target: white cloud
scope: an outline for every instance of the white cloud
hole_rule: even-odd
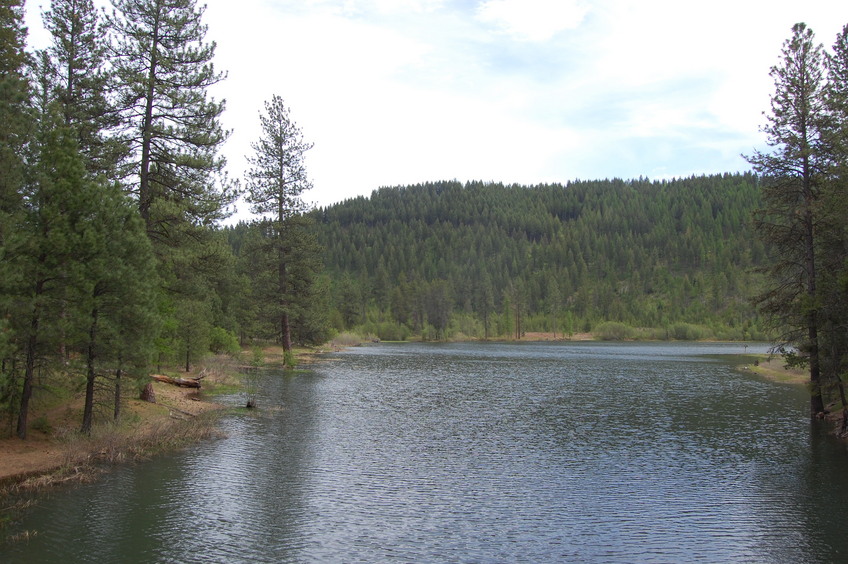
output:
[[[478,8],[478,17],[481,21],[496,25],[517,39],[532,41],[547,41],[559,32],[578,27],[589,11],[588,5],[582,0],[486,0]]]
[[[421,14],[424,13],[431,13],[441,8],[445,2],[442,0],[367,0],[367,2],[373,3],[374,7],[379,11],[383,13],[399,13],[408,12]]]
[[[417,14],[428,13],[438,10],[443,6],[446,0],[306,0],[305,3],[310,10],[319,9],[340,15],[357,16],[365,16],[377,14],[387,15],[409,13]]]

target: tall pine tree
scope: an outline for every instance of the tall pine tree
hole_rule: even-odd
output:
[[[216,71],[212,62],[217,45],[205,41],[207,27],[201,22],[205,7],[198,7],[194,0],[113,0],[114,11],[107,21],[114,35],[111,57],[119,87],[119,103],[124,119],[126,141],[131,151],[127,172],[130,186],[137,198],[139,210],[154,243],[167,243],[174,229],[182,224],[208,225],[224,216],[227,207],[234,199],[233,191],[223,175],[225,160],[218,151],[228,134],[221,128],[220,119],[225,103],[209,97],[208,89],[223,79],[225,75]]]
[[[837,36],[831,52],[827,56],[828,78],[825,93],[827,117],[825,128],[829,166],[827,177],[822,191],[821,220],[821,279],[820,286],[823,332],[822,339],[823,357],[822,368],[825,378],[835,383],[843,409],[842,433],[848,432],[848,403],[844,382],[848,374],[848,227],[845,222],[848,212],[848,100],[848,24]]]
[[[156,292],[158,284],[153,253],[138,212],[117,185],[87,182],[76,196],[78,204],[74,228],[79,245],[72,254],[73,262],[68,277],[73,289],[70,302],[74,311],[74,333],[77,347],[85,361],[86,388],[81,432],[89,434],[93,423],[96,378],[107,372],[115,375],[115,414],[119,416],[121,399],[120,378],[123,373],[136,367],[146,367],[152,351],[152,345],[158,326]]]
[[[228,182],[224,173],[225,160],[218,151],[229,134],[221,128],[220,117],[226,103],[213,99],[207,91],[225,77],[213,67],[216,44],[205,40],[207,28],[202,22],[205,7],[192,0],[112,0],[115,9],[106,21],[114,37],[110,53],[118,88],[118,105],[123,118],[123,138],[131,153],[123,169],[126,186],[135,198],[159,263],[167,310],[174,317],[165,324],[172,329],[159,339],[163,354],[190,351],[189,357],[201,350],[209,335],[208,324],[214,322],[216,268],[228,260],[219,252],[224,248],[214,242],[211,227],[218,220],[226,216],[235,196],[235,186]],[[191,325],[199,319],[203,326]]]
[[[23,2],[19,0],[2,0],[0,4],[0,214],[10,214],[17,210],[20,204],[20,193],[23,182],[23,164],[22,156],[32,124],[31,115],[28,110],[30,93],[27,76],[28,56],[25,49],[27,31],[23,24]],[[9,223],[0,215],[0,246],[9,234],[8,229]]]
[[[11,418],[19,401],[19,354],[21,350],[20,316],[21,311],[18,293],[24,281],[22,271],[12,265],[27,255],[26,238],[22,226],[25,221],[24,195],[26,170],[25,151],[30,143],[34,122],[30,106],[30,84],[28,78],[29,57],[25,51],[27,31],[23,23],[24,2],[16,0],[1,0],[0,5],[0,265],[0,375],[0,410],[8,412]]]
[[[123,145],[108,134],[120,124],[120,117],[108,95],[113,89],[113,82],[105,64],[107,56],[108,43],[104,41],[105,29],[92,0],[52,0],[50,10],[43,13],[44,26],[52,35],[52,44],[48,49],[56,92],[67,125],[76,132],[79,148],[86,160],[86,168],[91,173],[112,176],[117,163],[125,152]]]
[[[251,167],[247,174],[247,198],[253,212],[269,216],[265,230],[268,236],[274,258],[277,275],[274,291],[280,341],[287,356],[291,359],[292,337],[291,320],[295,306],[291,290],[292,266],[290,252],[294,243],[290,235],[303,233],[289,225],[292,218],[304,210],[304,206],[300,196],[304,190],[311,188],[304,161],[304,155],[313,145],[304,141],[301,131],[290,117],[290,113],[281,97],[274,95],[270,101],[265,103],[265,114],[260,116],[262,133],[259,140],[251,144],[255,154],[247,158]]]
[[[820,196],[828,164],[824,144],[825,110],[822,92],[824,87],[824,64],[822,48],[814,42],[814,33],[801,22],[792,28],[792,37],[783,44],[781,62],[771,69],[775,89],[764,129],[771,151],[755,153],[747,159],[762,176],[762,190],[765,207],[755,215],[755,225],[764,239],[774,247],[776,255],[770,267],[771,287],[758,299],[762,308],[783,332],[785,342],[798,348],[809,365],[811,390],[811,417],[824,412],[821,384],[819,279],[817,260],[817,246],[819,242]]]
[[[16,226],[22,241],[21,252],[15,254],[7,264],[21,274],[15,291],[16,312],[12,315],[16,325],[13,329],[18,336],[19,355],[23,360],[22,390],[18,414],[17,435],[26,439],[29,404],[33,394],[36,371],[56,359],[63,327],[57,320],[66,295],[66,272],[80,246],[76,225],[86,216],[81,206],[89,208],[97,203],[90,193],[81,197],[87,183],[83,162],[78,152],[73,133],[64,123],[59,109],[43,86],[37,98],[38,130],[29,149],[29,160],[23,199],[24,210],[21,221]]]

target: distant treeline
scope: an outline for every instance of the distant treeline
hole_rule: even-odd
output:
[[[403,339],[413,334],[436,339],[462,334],[469,337],[517,337],[526,332],[546,331],[563,334],[591,331],[607,337],[764,339],[749,299],[761,284],[755,270],[765,260],[765,249],[752,233],[751,214],[761,203],[757,175],[725,174],[670,180],[602,180],[528,186],[449,181],[375,190],[369,198],[360,197],[313,212],[334,296],[331,320],[337,330],[359,329],[383,339]]]

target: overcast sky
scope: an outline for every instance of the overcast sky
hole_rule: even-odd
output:
[[[652,179],[749,170],[741,155],[762,144],[761,127],[773,88],[768,69],[778,62],[781,46],[795,22],[804,21],[815,31],[817,40],[829,48],[848,19],[848,0],[246,0],[207,0],[208,40],[217,41],[216,65],[230,76],[213,94],[228,100],[223,124],[234,132],[224,148],[232,178],[242,176],[251,142],[259,137],[259,112],[274,93],[283,97],[313,148],[307,155],[307,166],[315,187],[304,199],[322,206],[382,187],[451,179],[530,184],[585,179],[648,177]],[[43,46],[45,39],[39,16],[50,0],[27,0],[32,45]]]

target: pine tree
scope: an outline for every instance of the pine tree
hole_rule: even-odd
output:
[[[23,381],[17,427],[17,433],[20,438],[26,438],[29,403],[32,398],[35,374],[39,365],[47,362],[57,353],[61,327],[60,323],[44,323],[49,319],[59,318],[55,305],[64,299],[64,272],[79,244],[75,226],[80,204],[94,205],[90,196],[79,198],[86,181],[84,167],[71,132],[63,123],[57,107],[43,89],[38,98],[38,131],[30,148],[31,154],[26,186],[23,194],[24,212],[22,221],[16,225],[23,244],[20,252],[9,261],[8,266],[21,273],[18,286],[15,290],[17,311],[14,317],[17,321],[16,332],[19,336],[19,348],[23,361]]]
[[[93,421],[95,379],[105,368],[116,375],[115,406],[116,419],[120,414],[120,375],[129,369],[147,366],[158,323],[156,303],[158,283],[153,252],[137,210],[116,185],[106,185],[90,182],[78,195],[80,205],[76,212],[76,229],[79,244],[73,253],[73,268],[69,277],[73,287],[72,300],[78,345],[85,360],[86,389],[81,432],[89,434]]]
[[[290,113],[281,97],[274,95],[270,101],[265,103],[265,114],[259,114],[262,132],[259,140],[251,144],[254,154],[247,159],[251,167],[247,174],[247,199],[254,213],[270,215],[266,225],[276,264],[277,277],[274,291],[278,317],[279,338],[287,355],[291,355],[292,340],[291,319],[295,305],[291,293],[292,258],[288,252],[293,243],[292,234],[297,233],[288,225],[295,216],[305,210],[300,194],[312,187],[306,172],[304,155],[313,145],[304,141],[301,131],[290,117]]]
[[[828,79],[825,89],[827,110],[829,119],[826,123],[828,142],[833,164],[839,177],[845,177],[845,168],[848,168],[848,25],[846,25],[837,36],[831,52],[827,56],[827,63]]]
[[[36,67],[38,90],[32,100],[37,120],[36,134],[27,147],[27,164],[20,217],[15,226],[21,249],[8,258],[6,265],[19,274],[13,287],[15,309],[11,312],[18,356],[21,360],[22,384],[17,430],[19,438],[26,438],[29,403],[33,394],[35,376],[40,367],[61,363],[67,370],[66,357],[58,351],[68,341],[84,358],[87,383],[83,430],[90,431],[94,384],[98,365],[123,357],[130,361],[136,351],[146,349],[133,326],[153,327],[148,313],[154,309],[148,291],[155,279],[148,242],[136,213],[117,185],[109,185],[86,170],[87,158],[79,151],[78,130],[67,123],[64,105],[56,99],[46,54],[41,52]]]
[[[222,282],[231,278],[235,262],[220,231],[194,226],[174,232],[171,245],[165,255],[159,254],[159,274],[164,287],[163,298],[166,302],[172,331],[162,337],[163,352],[172,359],[190,367],[207,351],[213,326],[220,321],[220,310],[221,304],[220,287]]]
[[[128,185],[137,198],[139,210],[154,243],[168,243],[175,225],[208,225],[224,216],[235,195],[233,188],[223,176],[225,159],[217,153],[229,134],[221,128],[220,119],[225,103],[209,97],[206,91],[224,78],[224,74],[217,72],[212,62],[216,44],[205,42],[206,26],[200,22],[206,7],[197,7],[195,0],[113,0],[114,10],[107,22],[114,36],[111,57],[119,87],[119,106],[124,119],[125,139],[131,152],[127,165]]]
[[[6,219],[8,215],[19,209],[21,189],[23,184],[23,164],[22,156],[32,125],[31,115],[28,108],[30,94],[27,76],[29,58],[25,50],[27,31],[23,24],[23,2],[16,0],[3,0],[0,4],[0,215],[0,245],[3,245],[9,233],[7,228],[10,224]]]
[[[24,167],[23,154],[28,140],[32,122],[28,106],[30,93],[27,77],[28,58],[25,49],[27,31],[23,24],[23,1],[5,0],[0,3],[0,264],[4,264],[0,271],[0,410],[13,411],[17,393],[14,369],[17,337],[13,329],[11,314],[13,306],[13,290],[19,282],[20,272],[9,268],[10,259],[20,252],[21,240],[19,227],[23,212],[22,197],[24,181]]]
[[[22,227],[25,221],[24,197],[27,165],[25,157],[33,133],[34,119],[30,104],[31,91],[28,76],[30,59],[25,50],[27,32],[23,18],[24,2],[15,0],[2,0],[0,4],[0,265],[0,377],[0,409],[9,413],[11,431],[12,417],[19,400],[20,355],[25,327],[19,314],[23,313],[19,291],[24,283],[23,272],[13,266],[28,255],[27,238]]]
[[[42,14],[45,26],[54,39],[48,50],[57,97],[62,106],[66,124],[76,132],[80,151],[86,158],[86,168],[90,173],[111,176],[118,162],[125,151],[122,144],[107,134],[119,125],[120,117],[108,95],[113,89],[113,82],[105,64],[107,55],[108,43],[104,41],[105,29],[92,0],[51,0],[51,10]]]
[[[289,110],[281,97],[274,95],[270,101],[265,103],[265,115],[259,114],[262,131],[259,141],[250,144],[255,154],[247,159],[251,167],[247,174],[248,189],[247,198],[253,212],[259,214],[272,214],[274,222],[281,223],[286,219],[305,210],[300,194],[312,187],[307,175],[304,159],[305,153],[314,146],[304,141],[302,132],[291,118]]]
[[[842,433],[848,432],[848,403],[844,382],[848,374],[848,228],[844,222],[848,214],[848,132],[848,24],[837,36],[831,52],[827,57],[828,80],[825,90],[827,118],[825,131],[830,168],[822,193],[822,219],[820,223],[822,273],[820,287],[823,329],[822,342],[823,355],[822,370],[825,377],[835,383],[843,406]]]
[[[284,224],[285,253],[288,267],[287,280],[287,301],[290,313],[292,340],[300,344],[311,345],[319,345],[325,343],[330,337],[329,330],[329,282],[319,276],[323,269],[323,249],[318,243],[313,229],[312,218],[305,215],[299,214],[287,219]]]
[[[823,49],[814,43],[814,33],[802,23],[793,26],[792,35],[783,45],[781,63],[770,70],[776,86],[764,129],[771,152],[756,152],[747,159],[763,177],[762,188],[765,207],[755,215],[755,224],[762,237],[773,246],[777,254],[770,269],[771,286],[758,300],[762,310],[782,329],[784,342],[799,348],[809,365],[811,390],[811,414],[814,418],[824,410],[821,386],[821,370],[819,341],[820,315],[816,253],[818,238],[820,196],[827,163],[823,132],[825,113],[822,91],[824,84]]]
[[[483,270],[483,274],[480,278],[479,285],[477,292],[477,310],[482,319],[484,330],[484,340],[488,340],[490,336],[491,315],[495,312],[494,295],[491,278],[486,270]]]
[[[162,358],[175,354],[190,365],[193,358],[206,345],[215,316],[217,267],[228,264],[229,249],[224,249],[212,232],[214,222],[225,217],[236,195],[236,187],[228,181],[224,172],[225,160],[218,152],[228,135],[219,122],[226,103],[208,96],[208,90],[226,77],[215,69],[213,62],[216,44],[205,40],[207,28],[202,22],[205,7],[192,0],[112,0],[115,9],[105,20],[113,37],[110,57],[117,85],[117,104],[122,117],[121,139],[128,146],[129,156],[120,169],[126,189],[134,196],[159,263],[160,278],[166,298],[163,310],[171,317],[163,322],[166,330],[157,341]],[[200,326],[192,326],[193,320],[201,322]]]

